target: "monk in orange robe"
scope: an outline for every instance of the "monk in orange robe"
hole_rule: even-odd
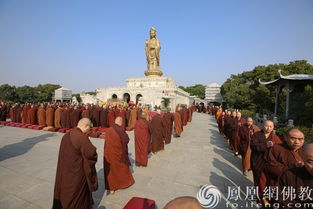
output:
[[[44,126],[46,126],[46,112],[43,106],[44,105],[40,105],[37,112],[38,124]]]
[[[266,157],[267,163],[266,162],[267,186],[276,186],[278,178],[285,171],[289,169],[297,167],[301,167],[305,164],[303,162],[302,151],[302,147],[304,143],[304,134],[300,130],[295,128],[290,128],[285,135],[285,141],[281,144],[274,145],[272,149],[270,149]]]
[[[89,131],[92,125],[90,120],[86,118],[79,120],[78,126],[74,128],[71,132],[65,134],[62,139],[60,146],[55,183],[53,204],[52,209],[91,209],[93,202],[92,193],[98,189],[98,180],[95,165],[97,161],[97,156],[96,147],[93,146],[89,139],[85,134]]]
[[[35,110],[34,105],[31,105],[31,108],[28,110],[27,117],[28,118],[27,121],[28,124],[34,125],[36,121],[36,114]]]
[[[48,105],[46,112],[46,125],[49,126],[53,127],[54,125],[54,112],[55,112],[53,107],[50,105]]]
[[[61,117],[63,109],[60,105],[56,110],[55,112],[54,125],[55,128],[59,128],[63,127],[61,125]]]
[[[186,108],[185,107],[183,112],[184,112],[183,126],[186,126],[188,122],[189,112],[190,111]]]
[[[148,155],[151,150],[151,138],[149,128],[149,123],[146,119],[146,113],[142,111],[141,119],[139,119],[136,123],[134,128],[135,144],[135,160],[136,166],[139,166],[146,167],[148,162]]]
[[[29,105],[27,104],[25,104],[22,109],[22,123],[26,124],[27,122],[27,118],[28,118],[27,114],[29,109]]]
[[[260,198],[262,198],[263,204],[267,205],[268,204],[267,200],[263,197],[263,193],[265,188],[267,184],[267,181],[265,169],[265,155],[268,151],[270,149],[276,144],[281,144],[282,142],[280,138],[276,135],[273,132],[274,127],[274,123],[272,121],[268,120],[264,122],[262,130],[263,131],[257,132],[252,136],[250,147],[252,152],[251,155],[251,166],[253,173],[254,181],[254,185],[258,187],[259,195]]]
[[[181,117],[180,112],[179,114],[180,108],[178,108],[176,112],[173,114],[174,124],[175,135],[176,137],[180,137],[182,132]]]
[[[134,179],[130,171],[129,167],[131,164],[128,155],[128,148],[129,138],[127,134],[122,127],[123,120],[120,116],[115,119],[115,124],[111,127],[106,130],[104,149],[104,168],[105,184],[105,188],[112,194],[117,190],[126,188],[134,184]]]
[[[141,111],[144,112],[146,113],[146,120],[149,121],[149,111],[148,107],[146,107]],[[138,112],[137,111],[137,113],[138,113]]]

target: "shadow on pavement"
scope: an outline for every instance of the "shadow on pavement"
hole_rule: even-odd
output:
[[[214,172],[212,172],[210,178],[210,182],[219,189],[222,194],[222,196],[221,200],[217,206],[216,209],[235,208],[257,208],[254,204],[254,203],[249,200],[245,199],[247,198],[246,187],[240,187],[240,190],[238,190],[238,187],[228,179],[221,176]]]
[[[97,172],[98,182],[98,189],[97,191],[93,193],[94,202],[93,209],[105,209],[104,205],[99,207],[101,201],[106,192],[105,188],[104,175],[104,169],[102,168]]]
[[[3,146],[5,147],[0,148],[0,153],[4,153],[6,155],[0,155],[0,161],[1,161],[18,156],[26,153],[35,146],[35,144],[39,143],[40,142],[47,141],[49,137],[53,137],[55,135],[52,133],[47,133],[49,134],[44,134],[36,137],[28,138],[27,138],[20,142],[13,144]]]

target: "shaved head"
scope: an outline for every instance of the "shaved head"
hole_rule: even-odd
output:
[[[310,155],[311,154],[312,156],[313,152],[313,143],[308,143],[307,145],[306,143],[303,149],[303,154],[306,155]]]
[[[179,197],[174,199],[167,203],[164,209],[203,209],[203,208],[199,203],[197,199],[193,197],[186,196],[184,197]]]
[[[269,120],[266,120],[263,125],[263,131],[267,134],[271,133],[272,132],[274,128],[274,124],[273,121]]]
[[[87,133],[90,129],[92,126],[91,120],[88,118],[83,118],[81,119],[80,119],[77,126],[83,133]]]
[[[115,123],[116,124],[120,126],[122,126],[123,121],[122,117],[118,116],[117,118],[116,116]]]

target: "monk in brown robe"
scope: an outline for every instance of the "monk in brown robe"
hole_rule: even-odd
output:
[[[115,117],[121,117],[122,119],[122,126],[121,126],[125,131],[126,129],[126,113],[124,109],[120,106],[119,107],[115,109]]]
[[[220,134],[223,134],[224,132],[224,124],[225,112],[224,111],[218,116],[217,121]]]
[[[48,105],[46,112],[46,125],[52,127],[54,126],[54,111],[55,113],[54,108],[50,105]]]
[[[61,125],[61,118],[63,109],[60,105],[55,111],[54,126],[55,128],[59,128],[63,127]]]
[[[165,138],[163,134],[164,134],[164,126],[161,115],[161,110],[159,109],[157,109],[156,115],[152,118],[149,129],[150,129],[151,137],[151,149],[154,154],[162,150],[164,150],[164,142]]]
[[[115,124],[111,127],[107,129],[105,137],[104,152],[104,164],[105,186],[111,195],[117,190],[126,188],[134,184],[134,179],[130,171],[130,161],[128,155],[128,146],[129,138],[126,132],[123,130],[122,125],[123,122],[121,117],[117,117],[115,120]]]
[[[266,157],[267,163],[266,162],[267,185],[270,186],[275,186],[277,183],[278,177],[285,171],[292,168],[298,167],[302,167],[304,164],[302,158],[302,147],[304,143],[304,134],[300,130],[295,128],[290,128],[287,132],[284,137],[285,141],[281,144],[274,145],[269,151]]]
[[[108,111],[107,107],[104,106],[104,108],[103,106],[100,110],[100,126],[103,127],[108,127]]]
[[[184,122],[184,114],[185,116],[184,111],[184,107],[180,106],[179,105],[179,109],[178,107],[181,118],[181,127],[182,125],[181,129],[183,130]]]
[[[180,137],[182,132],[181,117],[180,112],[179,114],[180,108],[177,108],[177,110],[173,115],[174,123],[175,137]]]
[[[223,131],[225,136],[225,140],[226,139],[228,143],[230,143],[230,139],[229,141],[231,130],[232,130],[230,124],[232,118],[231,117],[231,112],[227,110],[225,113],[226,113],[224,119],[224,127]]]
[[[189,109],[188,122],[191,122],[192,121],[192,117],[193,111],[192,107],[187,108]]]
[[[260,198],[262,198],[263,204],[266,205],[268,204],[267,200],[263,197],[263,193],[265,188],[267,184],[267,180],[265,170],[265,155],[268,151],[271,148],[276,144],[281,144],[282,142],[280,138],[276,135],[273,132],[274,127],[274,123],[272,121],[268,120],[264,122],[263,126],[262,131],[258,132],[255,133],[252,137],[250,145],[252,153],[251,154],[251,166],[253,173],[254,181],[254,185],[258,187],[259,195]]]
[[[239,155],[240,138],[239,137],[239,128],[245,124],[246,123],[245,119],[241,117],[241,112],[237,112],[236,115],[236,123],[237,121],[236,127],[233,134],[234,134],[234,140],[233,147],[235,156]]]
[[[27,116],[27,123],[33,125],[35,124],[36,120],[36,114],[34,105],[31,105],[31,107],[28,111]]]
[[[134,139],[135,145],[135,162],[136,166],[145,167],[147,166],[148,160],[148,154],[150,153],[151,149],[151,138],[149,128],[149,123],[146,119],[146,113],[142,111],[141,118],[136,123],[134,128],[134,132],[135,140]]]
[[[99,127],[100,125],[100,110],[98,106],[96,104],[92,110],[92,118],[93,126],[95,127]]]
[[[46,126],[46,112],[43,105],[40,105],[37,112],[38,124],[44,126]]]
[[[109,127],[112,127],[114,125],[115,117],[115,112],[112,107],[109,107],[108,116],[108,123]]]
[[[66,106],[64,110],[62,111],[61,118],[61,122],[62,128],[66,128],[69,129],[71,128],[70,119],[70,111],[68,107]]]
[[[234,153],[236,156],[236,152],[238,153],[237,147],[235,147],[235,142],[237,135],[238,126],[238,122],[236,117],[237,113],[234,111],[233,111],[230,118],[228,120],[228,132],[230,149],[235,152]]]
[[[70,113],[70,119],[71,127],[76,127],[78,123],[79,119],[80,121],[81,115],[81,110],[76,106],[74,106],[74,110]]]
[[[55,183],[54,194],[53,209],[91,209],[93,203],[92,192],[98,190],[98,183],[95,165],[97,161],[97,156],[96,147],[93,146],[89,139],[85,134],[91,129],[91,121],[86,118],[79,120],[78,126],[71,131],[63,136],[60,147]]]
[[[2,101],[1,106],[0,121],[6,121],[7,111],[7,105],[3,102]]]
[[[189,112],[188,108],[184,108],[184,113],[183,126],[186,126],[188,122]]]
[[[90,116],[90,106],[89,105],[85,107],[87,108],[84,110],[83,110],[82,114],[82,118],[90,118],[88,119],[92,118]]]
[[[173,123],[174,119],[172,113],[171,115],[169,108],[166,113],[163,116],[162,121],[163,119],[164,129],[164,134],[163,134],[165,137],[165,144],[167,144],[171,143],[171,140],[173,128]]]
[[[253,135],[255,133],[261,130],[260,129],[260,128],[253,124],[253,120],[252,117],[248,117],[245,124],[240,127],[239,130],[239,139],[240,137],[239,151],[242,158],[242,167],[243,175],[246,176],[247,176],[248,171],[252,170],[251,169],[251,163],[250,165],[251,157],[251,153],[250,142]]]
[[[130,112],[129,120],[127,130],[131,131],[132,130],[134,129],[137,119],[137,109],[133,106]]]
[[[278,181],[278,185],[279,191],[278,189],[279,199],[278,197],[279,208],[292,208],[294,207],[302,209],[313,208],[313,201],[311,192],[313,187],[313,143],[311,143],[304,146],[302,157],[303,155],[304,166],[300,167],[293,168],[286,171],[280,176]],[[283,190],[288,189],[288,187],[294,190],[293,194],[296,194],[295,198],[291,199],[291,195],[288,197],[283,197]],[[301,193],[304,194],[301,198]]]

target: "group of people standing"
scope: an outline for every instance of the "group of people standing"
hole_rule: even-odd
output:
[[[182,105],[177,107],[174,113],[170,113],[170,111],[163,112],[159,109],[148,117],[148,113],[144,110],[140,111],[140,107],[135,106],[131,107],[130,118],[128,125],[124,124],[125,120],[122,116],[118,115],[114,118],[114,122],[105,132],[103,164],[104,168],[105,188],[109,194],[114,194],[116,190],[127,188],[135,183],[130,169],[131,163],[128,152],[128,144],[130,140],[127,131],[134,131],[135,159],[135,165],[141,167],[146,167],[148,164],[148,155],[151,153],[156,154],[160,151],[164,150],[164,144],[170,144],[172,135],[179,138],[185,125],[192,120],[192,115],[195,110],[194,106],[188,107]],[[92,126],[92,118],[84,117],[79,121],[77,126],[63,136],[60,147],[54,194],[53,208],[75,208],[76,204],[81,206],[78,208],[90,208],[93,202],[91,193],[98,189],[97,173],[95,167],[97,160],[97,154],[96,147],[93,146],[86,134]],[[135,120],[133,124],[131,117]]]
[[[220,107],[216,107],[215,115],[220,133],[223,134],[235,156],[241,155],[242,161],[242,171],[244,176],[247,176],[248,172],[252,170],[255,187],[258,189],[258,199],[261,204],[267,207],[271,208],[275,203],[279,204],[278,208],[291,208],[298,204],[299,208],[308,208],[313,207],[313,143],[306,143],[304,135],[302,131],[296,128],[290,128],[282,138],[275,134],[275,126],[272,121],[266,120],[260,128],[255,125],[252,117],[242,118],[240,111],[234,111],[224,110]],[[288,188],[292,188],[294,198],[286,198],[285,191]],[[303,192],[308,191],[308,197],[303,198]],[[276,187],[276,192],[273,197],[273,193]],[[307,207],[309,203],[311,207]]]

